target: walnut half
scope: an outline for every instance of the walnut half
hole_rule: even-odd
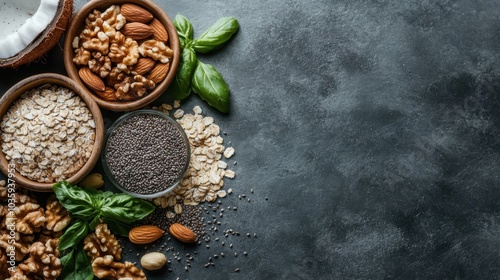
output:
[[[127,262],[122,263],[120,262],[115,262],[113,256],[109,255],[105,255],[107,256],[97,258],[93,261],[92,266],[94,274],[97,278],[102,279],[113,279],[130,278],[136,280],[145,280],[146,277],[143,271],[137,267],[133,263]]]
[[[46,211],[45,211],[47,223],[46,226],[47,229],[54,232],[60,232],[64,229],[69,225],[71,221],[71,217],[69,213],[59,202],[55,197],[56,196],[51,196],[48,201],[46,207]]]
[[[95,232],[88,234],[84,241],[84,250],[86,251],[92,262],[98,257],[102,257],[106,255],[111,255],[115,260],[120,261],[121,257],[122,248],[115,237],[108,228],[107,224],[100,224],[96,227]]]

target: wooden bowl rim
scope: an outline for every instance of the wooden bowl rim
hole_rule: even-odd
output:
[[[63,55],[65,68],[69,77],[77,82],[94,100],[101,108],[107,109],[113,111],[130,111],[144,107],[151,103],[162,95],[174,79],[180,60],[181,51],[177,31],[170,17],[159,7],[153,1],[147,0],[107,0],[103,1],[91,1],[87,3],[72,16],[65,38]],[[72,42],[77,33],[83,31],[83,25],[88,14],[95,9],[102,10],[112,5],[129,3],[138,5],[144,8],[153,14],[154,18],[158,19],[165,27],[168,33],[169,37],[167,44],[174,52],[167,75],[161,83],[156,85],[155,89],[144,97],[137,100],[131,101],[119,102],[107,101],[100,98],[89,89],[85,85],[81,80],[78,74],[78,69],[72,60],[74,52],[73,51]]]
[[[88,175],[98,161],[101,153],[105,129],[104,128],[104,123],[101,112],[97,104],[83,89],[83,88],[74,81],[63,75],[55,73],[44,73],[25,78],[13,86],[4,94],[0,100],[0,122],[5,114],[13,103],[23,94],[29,90],[48,83],[54,84],[68,88],[81,97],[86,104],[93,116],[95,123],[95,135],[94,146],[91,155],[87,161],[78,172],[66,180],[74,185]],[[17,185],[33,191],[46,192],[51,192],[53,183],[42,183],[34,181],[22,176],[16,170],[14,180]],[[9,164],[0,148],[0,169],[8,178],[9,174]]]

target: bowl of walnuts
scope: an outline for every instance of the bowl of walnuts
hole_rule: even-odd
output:
[[[173,80],[180,60],[180,51],[179,39],[174,25],[168,15],[152,1],[144,0],[109,0],[107,1],[91,1],[83,6],[72,18],[64,42],[64,63],[68,76],[84,87],[100,107],[106,109],[114,111],[129,111],[144,107],[152,102],[162,94]]]

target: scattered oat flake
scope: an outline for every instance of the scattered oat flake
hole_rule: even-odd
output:
[[[223,153],[225,158],[229,158],[233,155],[235,151],[234,148],[230,147],[229,147],[225,149],[224,153]]]
[[[224,174],[225,177],[230,178],[234,178],[235,176],[235,172],[231,170],[226,170]]]
[[[177,215],[178,214],[182,213],[182,206],[180,204],[176,204],[174,207],[174,211]]]
[[[174,108],[179,108],[180,106],[180,100],[174,100],[173,107]]]
[[[181,109],[177,109],[175,113],[174,112],[174,117],[176,118],[180,118],[184,115],[184,111]]]
[[[196,106],[193,108],[193,112],[197,115],[201,114],[202,113],[202,109],[198,106]]]
[[[224,169],[228,167],[226,166],[228,166],[226,162],[222,161],[218,161],[217,165],[218,165],[219,168]]]
[[[227,194],[225,190],[220,190],[218,191],[217,191],[216,195],[221,198],[225,197]]]
[[[160,106],[164,109],[169,111],[173,109],[171,105],[167,104],[163,104]]]
[[[168,219],[172,219],[175,218],[176,214],[175,213],[171,211],[167,211],[166,216]]]

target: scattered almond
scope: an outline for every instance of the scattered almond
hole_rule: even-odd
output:
[[[184,243],[193,243],[197,241],[197,235],[190,229],[178,223],[174,223],[169,227],[169,231],[172,236],[178,240]]]
[[[148,79],[152,80],[155,84],[157,84],[161,82],[166,76],[168,72],[169,68],[169,63],[157,63],[151,71],[149,75],[148,74]]]
[[[153,30],[150,26],[143,23],[137,22],[132,22],[124,25],[121,31],[124,35],[131,38],[132,39],[136,40],[140,40],[145,39],[153,35]]]
[[[144,226],[139,226],[134,228],[129,231],[129,239],[132,243],[137,244],[147,244],[155,241],[159,239],[163,235],[165,231],[153,225],[142,225]]]
[[[96,91],[104,91],[105,89],[105,85],[101,78],[95,74],[87,67],[82,67],[79,71],[79,75],[83,82],[92,89]]]
[[[121,10],[120,12],[125,18],[127,22],[135,22],[146,23],[152,20],[153,16],[150,12],[143,8],[134,4],[126,3],[121,6]]]
[[[168,34],[164,26],[157,18],[153,19],[149,25],[153,30],[153,38],[158,41],[160,41],[164,43],[168,41]]]

